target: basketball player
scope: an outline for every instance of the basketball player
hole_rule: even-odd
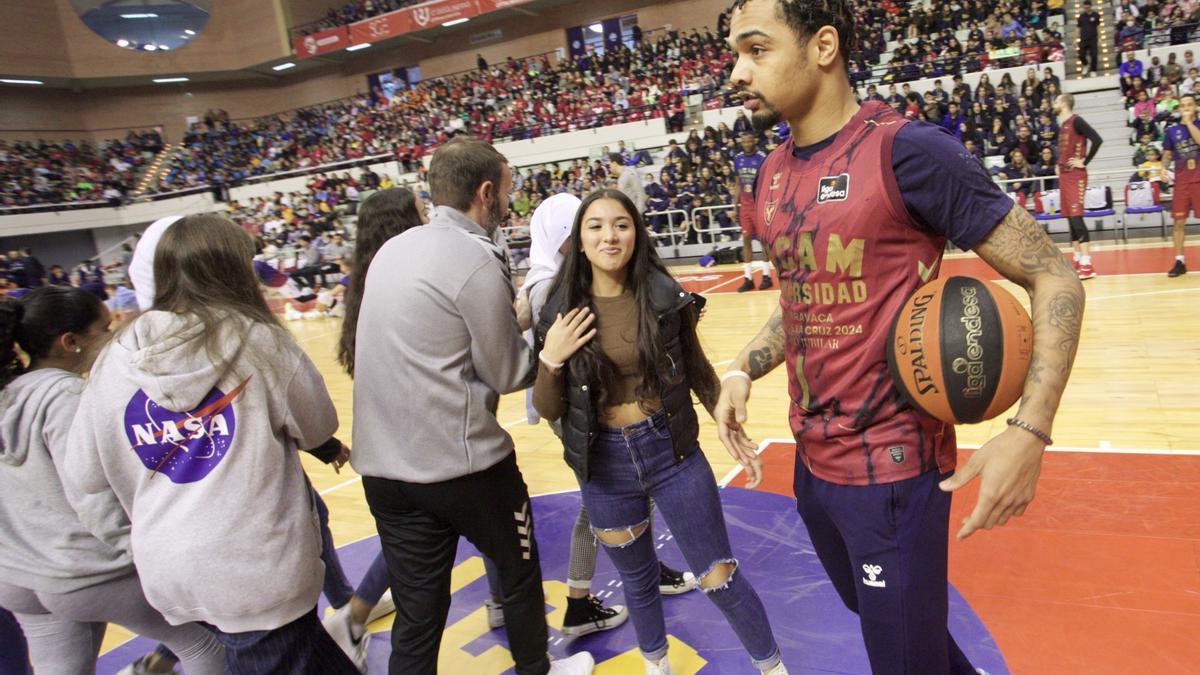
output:
[[[742,151],[732,159],[738,179],[738,217],[742,232],[744,282],[738,289],[739,293],[753,290],[753,242],[755,235],[753,201],[753,190],[758,170],[767,155],[757,148],[757,135],[747,132],[741,135],[740,140]],[[762,266],[763,273],[759,289],[764,290],[773,287],[767,252],[764,248]]]
[[[437,209],[430,223],[392,238],[378,250],[367,277],[355,337],[354,442],[360,449],[352,457],[378,528],[397,606],[389,667],[392,675],[436,674],[440,644],[450,604],[451,573],[460,536],[465,536],[498,567],[509,644],[518,674],[591,673],[594,659],[585,651],[552,663],[548,657],[544,594],[527,487],[518,468],[512,439],[495,418],[500,395],[527,388],[534,377],[531,349],[522,336],[513,307],[515,295],[504,256],[491,237],[507,215],[512,180],[506,159],[488,143],[460,136],[437,148],[429,169],[430,192]],[[411,395],[397,395],[397,376],[403,387]]]
[[[1079,278],[1083,280],[1094,278],[1095,274],[1090,254],[1090,235],[1083,217],[1085,197],[1088,179],[1086,166],[1095,156],[1103,142],[1101,136],[1080,117],[1073,113],[1074,95],[1063,93],[1056,98],[1053,105],[1059,123],[1057,172],[1061,199],[1062,214],[1068,218],[1076,271]]]
[[[1163,167],[1169,166],[1174,159],[1174,192],[1172,203],[1175,261],[1167,276],[1173,278],[1187,273],[1184,251],[1186,235],[1186,223],[1190,213],[1200,214],[1200,128],[1196,127],[1197,103],[1195,96],[1189,94],[1181,97],[1177,110],[1181,115],[1179,123],[1171,126],[1165,131],[1163,145]]]
[[[973,673],[970,663],[944,627],[947,621],[947,557],[950,493],[979,475],[980,499],[958,533],[960,539],[1020,516],[1033,497],[1042,457],[1076,349],[1084,301],[1081,282],[1041,228],[1025,210],[1013,204],[953,137],[924,122],[907,121],[879,102],[856,104],[844,57],[855,40],[851,1],[738,0],[734,5],[729,40],[738,57],[731,77],[759,129],[786,119],[792,134],[762,165],[756,191],[757,233],[776,263],[781,285],[780,307],[727,371],[715,416],[723,443],[747,471],[750,486],[759,484],[763,469],[745,429],[751,384],[786,361],[791,401],[789,419],[797,445],[794,484],[798,508],[821,562],[844,603],[858,614],[872,669],[877,673]],[[905,404],[887,372],[885,348],[890,321],[915,288],[936,275],[946,239],[968,248],[1031,294],[1035,349],[1021,407],[1004,432],[977,451],[957,473],[954,429]]]

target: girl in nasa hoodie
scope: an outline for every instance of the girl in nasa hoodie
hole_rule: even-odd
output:
[[[219,215],[183,217],[164,233],[154,255],[154,306],[121,331],[97,358],[70,431],[66,478],[84,503],[80,518],[95,531],[117,515],[86,507],[89,500],[104,505],[113,494],[131,523],[130,544],[148,601],[172,623],[204,622],[226,648],[226,668],[233,673],[355,673],[359,672],[324,630],[315,612],[324,572],[317,515],[297,451],[324,445],[338,428],[336,413],[317,368],[267,307],[251,265],[255,247],[247,233]]]
[[[31,291],[18,300],[0,300],[0,475],[0,606],[14,612],[27,638],[30,654],[20,653],[20,666],[0,662],[0,672],[27,673],[29,660],[39,674],[75,674],[95,671],[99,641],[110,622],[167,643],[182,656],[186,672],[216,675],[223,672],[223,650],[215,637],[195,623],[172,626],[147,602],[128,550],[128,523],[119,512],[109,519],[95,521],[98,535],[86,529],[75,512],[60,473],[65,463],[68,431],[77,408],[86,362],[108,333],[109,312],[96,296],[76,288],[50,286]],[[17,346],[30,358],[27,365],[17,356]]]

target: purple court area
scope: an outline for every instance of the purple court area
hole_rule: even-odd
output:
[[[856,617],[841,604],[817,559],[791,498],[773,493],[726,487],[721,494],[734,550],[742,564],[741,570],[754,584],[766,606],[787,665],[792,673],[870,673]],[[701,674],[756,673],[736,638],[714,605],[698,591],[664,599],[668,632],[697,650],[707,664]],[[569,549],[569,533],[578,511],[579,492],[534,497],[535,530],[545,579],[565,579]],[[985,626],[953,587],[950,592],[950,627],[957,641],[976,666],[996,675],[1008,672],[1004,660]],[[599,663],[637,647],[631,622],[617,629],[573,639],[564,638],[551,626],[550,653],[560,655],[588,649]],[[380,548],[376,537],[339,548],[342,562],[351,581],[359,580]],[[489,593],[483,576],[455,593],[448,621],[452,625],[480,607]],[[110,675],[155,645],[139,638],[101,657],[98,673]],[[607,603],[623,603],[618,576],[606,556],[601,552],[593,591],[616,590]],[[678,568],[687,567],[660,517],[654,531],[661,559]],[[386,673],[390,639],[386,632],[373,634],[369,655],[369,673]],[[505,645],[504,629],[484,633],[463,648],[472,654],[481,654],[495,644]],[[479,554],[464,540],[459,547],[458,563]],[[564,602],[563,598],[546,598],[552,604]]]

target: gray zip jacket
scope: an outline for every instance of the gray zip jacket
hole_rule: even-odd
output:
[[[513,441],[496,418],[499,396],[529,387],[534,375],[531,349],[522,336],[512,306],[515,295],[501,251],[480,226],[455,209],[440,205],[429,224],[409,230],[385,244],[374,258],[368,275],[357,329],[352,467],[364,476],[427,484],[449,480],[488,469],[513,452]]]

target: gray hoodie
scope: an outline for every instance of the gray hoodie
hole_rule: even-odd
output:
[[[217,360],[232,361],[232,367],[217,368],[204,348],[205,328],[173,313],[153,311],[141,315],[100,354],[81,398],[77,417],[71,428],[65,480],[85,504],[76,504],[85,525],[99,534],[110,515],[85,505],[113,492],[132,522],[131,549],[148,601],[173,624],[204,620],[226,632],[271,630],[294,620],[315,607],[323,579],[319,526],[309,486],[296,451],[321,445],[337,430],[337,416],[319,371],[283,329],[250,323],[243,343],[232,328],[246,320],[232,315],[214,328],[220,338]]]
[[[127,551],[129,527],[123,513],[111,513],[116,500],[109,499],[107,510],[112,517],[95,521],[104,531],[103,542],[84,527],[67,498],[57,467],[66,462],[67,436],[77,408],[83,380],[75,374],[57,369],[40,369],[13,379],[0,396],[0,542],[0,582],[43,593],[67,593],[134,573],[133,562]]]

